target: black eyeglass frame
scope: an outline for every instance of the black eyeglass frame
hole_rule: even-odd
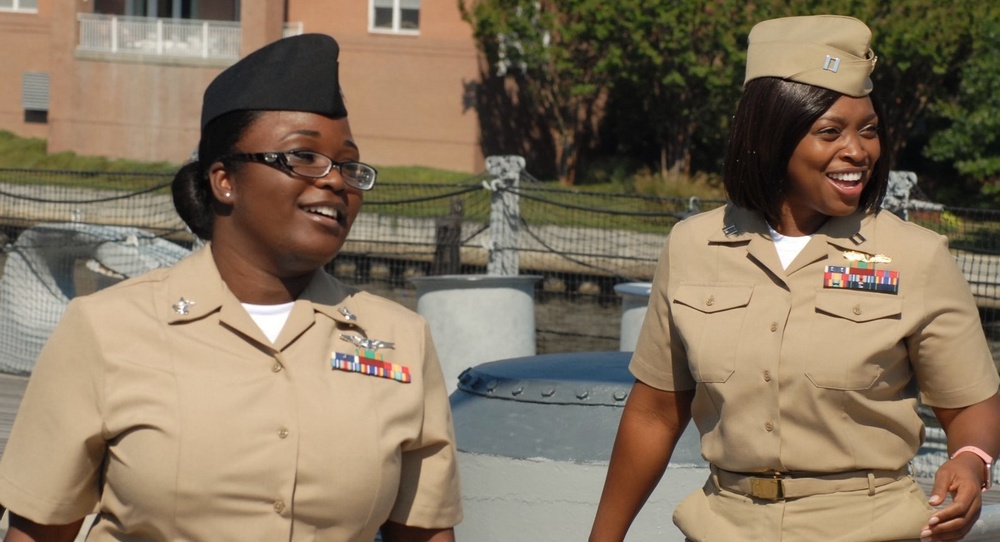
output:
[[[258,153],[236,153],[222,156],[218,160],[223,162],[230,160],[259,163],[272,167],[287,174],[316,179],[325,177],[334,169],[338,170],[348,185],[362,191],[369,191],[374,187],[377,177],[377,169],[367,164],[355,161],[338,162],[320,152],[304,151],[274,151]],[[289,165],[289,155],[303,155],[320,157],[329,163],[322,174],[312,174],[297,170],[298,166]],[[350,173],[352,168],[356,168],[362,173],[370,171],[371,175],[371,181],[365,185]]]

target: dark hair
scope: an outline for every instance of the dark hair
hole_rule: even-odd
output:
[[[213,196],[208,181],[208,169],[221,157],[234,151],[236,144],[243,136],[246,131],[261,115],[260,111],[239,110],[225,114],[214,119],[203,128],[197,158],[185,165],[176,173],[171,185],[174,206],[180,216],[194,234],[205,240],[211,240],[213,231],[216,201]],[[227,163],[227,168],[234,170],[239,167],[239,163]]]
[[[731,129],[727,155],[723,167],[723,181],[728,196],[737,206],[761,212],[768,220],[777,221],[786,192],[788,163],[794,150],[816,120],[826,112],[843,94],[828,89],[771,77],[765,77],[749,81],[739,102]],[[890,146],[879,102],[872,96],[873,107],[880,120],[877,131],[883,154],[874,166],[871,179],[861,195],[859,206],[869,212],[878,210],[887,189],[890,161],[886,154]]]

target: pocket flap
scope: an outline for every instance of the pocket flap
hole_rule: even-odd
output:
[[[900,318],[903,300],[898,296],[890,296],[883,294],[838,290],[829,290],[825,289],[817,292],[816,299],[816,310],[822,312],[856,322],[865,322],[885,318]]]
[[[705,313],[713,313],[728,310],[735,308],[747,306],[751,298],[753,290],[753,284],[683,284],[679,285],[673,301]]]

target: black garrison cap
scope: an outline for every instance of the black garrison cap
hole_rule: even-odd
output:
[[[201,122],[202,129],[214,119],[226,113],[241,110],[269,110],[314,112],[335,118],[348,116],[339,85],[338,68],[339,45],[331,36],[320,34],[305,34],[278,40],[252,53],[220,73],[210,84],[204,94]]]

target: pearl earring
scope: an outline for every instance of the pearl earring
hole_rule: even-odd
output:
[[[229,197],[231,196],[231,193],[229,192],[227,192],[223,195],[228,198]]]

